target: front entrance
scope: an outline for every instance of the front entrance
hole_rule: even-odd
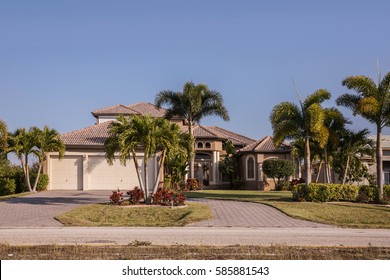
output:
[[[212,158],[211,154],[205,153],[196,153],[195,157],[194,174],[195,180],[196,178],[199,183],[203,183],[204,186],[209,186],[211,170],[211,166]]]

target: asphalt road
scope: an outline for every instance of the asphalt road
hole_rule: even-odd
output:
[[[146,241],[156,245],[186,244],[219,245],[270,245],[335,246],[381,246],[390,247],[390,230],[380,229],[356,229],[334,228],[239,228],[217,227],[151,228],[97,227],[87,228],[73,227],[33,228],[1,228],[0,233],[0,243],[5,243],[10,245],[25,244],[93,244],[97,245],[104,244],[127,244],[137,241]]]

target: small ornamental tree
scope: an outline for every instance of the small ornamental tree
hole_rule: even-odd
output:
[[[295,168],[293,162],[288,160],[275,159],[271,159],[269,160],[265,160],[263,163],[262,167],[263,171],[266,176],[272,178],[274,181],[276,187],[280,184],[281,180],[293,175],[294,174],[294,170]]]

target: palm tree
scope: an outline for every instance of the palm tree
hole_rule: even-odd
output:
[[[317,142],[320,147],[324,147],[327,142],[329,133],[324,123],[325,114],[321,105],[322,102],[330,98],[330,94],[326,89],[321,89],[306,97],[303,103],[301,100],[299,105],[289,102],[283,102],[275,106],[271,112],[270,119],[273,130],[273,136],[275,145],[279,146],[285,139],[302,139],[304,142],[304,162],[305,172],[304,179],[308,185],[311,181],[310,141]]]
[[[381,201],[383,198],[383,178],[382,147],[381,143],[382,131],[383,128],[390,125],[390,72],[388,72],[382,80],[380,76],[377,85],[370,77],[364,76],[349,76],[343,80],[342,85],[355,92],[355,94],[351,94],[347,93],[340,96],[336,101],[337,104],[348,108],[352,111],[354,115],[359,115],[376,125],[376,163],[377,183],[379,190],[379,197]]]
[[[176,124],[172,123],[165,119],[159,118],[153,118],[147,115],[145,116],[135,116],[128,118],[120,116],[117,122],[112,122],[109,127],[110,135],[105,142],[105,148],[107,161],[112,164],[116,152],[120,152],[120,159],[122,164],[126,164],[126,160],[131,156],[134,162],[140,187],[144,191],[145,199],[150,198],[149,179],[149,167],[148,163],[151,157],[160,152],[158,167],[158,173],[153,184],[153,189],[152,193],[156,191],[159,183],[159,179],[162,174],[163,167],[167,154],[179,144],[177,135],[181,132]],[[141,176],[140,170],[135,150],[143,148],[143,176]]]
[[[35,192],[39,181],[40,175],[43,165],[47,158],[49,152],[58,152],[60,160],[64,156],[65,150],[65,146],[60,138],[60,134],[54,129],[50,129],[48,126],[44,126],[43,130],[33,126],[30,130],[35,147],[32,149],[32,153],[38,158],[38,169],[36,178],[33,186],[32,191]]]
[[[24,128],[15,130],[15,132],[10,134],[8,138],[8,147],[7,152],[15,154],[19,160],[21,164],[25,178],[25,182],[30,192],[32,192],[32,189],[30,181],[29,162],[29,155],[32,154],[35,145],[32,133]]]
[[[349,169],[351,162],[356,160],[361,161],[363,156],[370,156],[370,157],[374,156],[374,141],[368,138],[369,134],[368,129],[364,129],[355,133],[349,130],[344,130],[343,134],[340,140],[340,149],[339,154],[343,160],[342,164],[340,165],[344,167],[342,178],[342,184],[344,185],[346,182]]]
[[[155,104],[159,109],[163,104],[168,106],[165,116],[168,120],[174,117],[179,117],[184,118],[188,127],[188,133],[192,138],[192,142],[194,142],[193,128],[195,124],[200,122],[203,117],[210,116],[217,116],[222,118],[223,120],[228,121],[229,117],[228,112],[223,103],[222,95],[218,91],[211,90],[204,84],[195,84],[192,82],[186,82],[183,88],[183,92],[176,92],[169,90],[165,90],[158,93],[155,99]],[[190,164],[190,177],[194,177],[194,159],[193,154],[194,144],[192,143],[191,148],[188,154],[188,161]]]
[[[6,123],[4,121],[0,120],[0,157],[1,157],[7,153],[5,151],[7,146],[8,131]]]

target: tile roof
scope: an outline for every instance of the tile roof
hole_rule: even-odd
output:
[[[198,125],[194,127],[194,136],[200,138],[223,139],[230,140],[235,145],[240,145],[245,146],[254,142],[256,141],[252,139],[236,133],[229,131],[220,127],[214,126],[204,126]]]
[[[110,122],[106,122],[98,124],[92,126],[71,132],[61,135],[62,140],[66,146],[70,146],[74,145],[81,146],[103,146],[105,140],[109,135],[108,129]]]
[[[260,140],[253,143],[239,150],[239,152],[289,152],[291,149],[289,145],[285,143],[283,143],[278,147],[277,148],[274,144],[273,139],[271,136],[266,136]]]
[[[142,115],[146,115],[148,114],[152,117],[164,117],[165,113],[166,113],[166,109],[160,108],[158,108],[153,104],[145,102],[141,102],[143,103],[137,103],[128,105],[127,107],[137,112]]]
[[[117,105],[111,106],[94,111],[92,113],[93,116],[98,117],[96,116],[108,115],[112,116],[113,115],[138,115],[141,113],[126,106],[119,104]]]

